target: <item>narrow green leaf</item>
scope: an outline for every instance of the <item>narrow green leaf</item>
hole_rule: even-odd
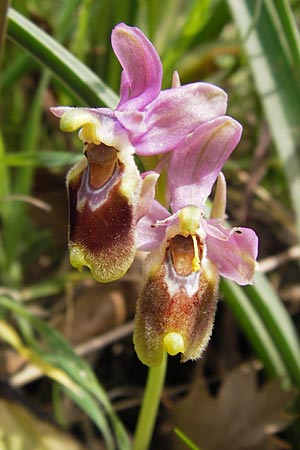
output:
[[[61,386],[68,396],[91,418],[94,423],[103,434],[106,444],[108,450],[112,450],[116,448],[115,447],[107,422],[103,413],[95,401],[92,397],[87,391],[83,391],[78,394],[63,386]]]
[[[82,102],[90,106],[98,106],[104,103],[107,107],[115,107],[118,101],[117,97],[109,87],[86,66],[82,63],[54,39],[12,8],[10,8],[8,14],[8,35],[12,40],[25,49],[36,59],[43,65],[50,69],[54,75],[62,81],[70,91],[74,93]]]
[[[41,357],[51,365],[60,369],[68,375],[81,389],[83,394],[77,394],[68,390],[68,393],[78,405],[82,407],[91,418],[99,427],[106,439],[107,443],[109,449],[113,448],[109,430],[104,413],[108,415],[116,431],[116,436],[118,443],[118,450],[129,450],[130,447],[128,438],[123,426],[115,414],[103,388],[102,388],[89,365],[80,357],[74,353],[72,348],[57,331],[52,328],[40,319],[34,316],[25,307],[4,296],[0,296],[0,306],[16,313],[29,321],[35,329],[43,338],[44,345],[42,349],[37,343],[28,343],[34,346],[34,350],[39,353]],[[99,407],[95,400],[99,402],[102,408]]]
[[[1,71],[0,84],[0,90],[3,92],[15,83],[19,79],[25,75],[35,67],[36,63],[33,59],[27,54],[22,53],[13,59],[10,64],[6,64],[6,67]]]
[[[8,195],[10,188],[10,184],[9,175],[7,169],[5,165],[1,163],[1,161],[5,159],[5,149],[4,142],[2,138],[2,134],[0,130],[0,200],[0,201]],[[0,204],[0,215],[1,217],[4,213],[1,203]],[[3,221],[3,216],[2,219]]]
[[[174,428],[174,432],[183,443],[186,444],[187,448],[191,449],[192,450],[202,450],[192,442],[191,439],[186,436],[180,429],[176,428]]]
[[[105,77],[109,82],[111,88],[116,91],[119,89],[121,72],[121,67],[117,58],[117,57],[110,47],[107,52],[106,61],[105,73]],[[114,8],[113,15],[113,25],[121,22],[130,23],[130,11],[132,8],[132,1],[123,0],[117,2],[116,8]],[[110,25],[108,23],[108,28]]]
[[[263,363],[266,371],[271,377],[279,377],[288,384],[292,384],[292,380],[284,363],[283,357],[274,344],[269,334],[268,330],[243,289],[235,283],[225,279],[221,279],[221,290],[224,295],[224,299],[236,316],[241,326],[253,348],[260,359]]]
[[[300,107],[300,72],[292,69],[285,49],[280,38],[274,18],[267,7],[268,1],[262,0],[258,15],[256,8],[257,2],[250,0],[227,0],[237,27],[241,35],[242,43],[247,54],[257,91],[260,97],[276,148],[280,157],[289,185],[291,197],[296,215],[297,226],[300,234],[300,204],[299,200],[300,184],[300,158],[299,153],[300,131],[299,127]],[[289,43],[292,38],[288,38]]]
[[[170,75],[175,69],[177,61],[184,53],[197,34],[201,31],[209,16],[209,11],[211,0],[202,0],[200,3],[198,0],[194,0],[186,14],[185,21],[173,45],[169,45],[166,52],[163,56],[163,63],[166,82],[170,82]]]
[[[78,6],[81,2],[81,0],[68,0],[70,1],[61,3],[58,17],[55,26],[54,34],[54,38],[60,42],[64,41],[64,39],[68,37],[70,31],[73,24],[70,18],[75,11]]]
[[[36,166],[39,167],[56,167],[73,164],[78,161],[82,158],[82,153],[74,153],[59,151],[43,151],[38,153],[10,153],[0,157],[0,167],[10,166],[11,167]]]
[[[7,206],[3,201],[9,193],[10,189],[10,183],[9,174],[6,166],[0,163],[0,217],[2,224],[2,229],[6,228],[8,221],[8,210]],[[0,273],[5,273],[5,268],[7,264],[5,250],[4,252],[3,232],[0,235]],[[0,161],[4,157],[5,153],[5,145],[2,136],[1,129],[0,132]]]
[[[78,15],[78,19],[76,28],[74,31],[73,42],[72,40],[71,50],[74,55],[82,61],[84,61],[89,48],[89,37],[88,33],[89,25],[89,15],[91,12],[91,6],[92,0],[82,0],[79,8]]]
[[[288,0],[277,0],[275,1],[267,0],[267,6],[270,12],[275,11],[278,20],[281,26],[281,35],[286,41],[291,57],[292,63],[295,69],[299,70],[300,64],[300,39],[299,32],[296,21],[294,17],[290,6]]]
[[[249,297],[249,299],[262,320],[278,351],[285,365],[294,384],[300,386],[300,342],[296,332],[295,327],[286,309],[275,291],[267,280],[263,275],[258,273],[255,277],[254,285],[244,287],[245,291]]]
[[[6,30],[7,11],[9,6],[10,1],[8,0],[2,0],[0,3],[0,63],[1,61],[2,51],[5,38]]]
[[[4,237],[6,245],[7,265],[4,274],[5,280],[14,286],[19,285],[22,277],[21,264],[17,273],[15,272],[14,268],[18,261],[19,244],[21,240],[23,231],[26,205],[23,201],[16,204],[8,203],[9,211],[9,221],[8,225],[4,230]],[[42,106],[43,94],[49,79],[49,75],[45,70],[40,80],[33,98],[31,107],[23,127],[21,152],[25,154],[27,150],[32,153],[36,150],[40,129],[40,122],[42,111]],[[14,183],[12,186],[11,192],[16,194],[29,195],[31,192],[33,177],[33,167],[28,166],[17,172]]]
[[[19,285],[22,277],[22,269],[20,264],[17,273],[14,269],[19,260],[18,255],[24,227],[24,222],[26,219],[26,205],[23,201],[16,204],[8,202],[9,216],[9,224],[4,230],[4,237],[7,260],[7,264],[5,268],[4,279],[11,284],[15,285]],[[50,72],[44,69],[42,72],[37,88],[32,99],[30,108],[22,130],[21,146],[20,150],[22,154],[36,152],[41,127],[40,126],[42,111],[43,96],[50,79]],[[12,193],[24,195],[30,195],[32,187],[34,168],[28,165],[16,171],[15,179],[12,188]],[[63,4],[59,11],[59,15],[54,33],[60,39],[64,37],[69,24],[69,18],[71,14],[75,9],[79,0],[72,0]]]

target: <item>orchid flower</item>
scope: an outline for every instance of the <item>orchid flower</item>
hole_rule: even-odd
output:
[[[211,335],[217,302],[219,275],[235,281],[241,285],[251,283],[256,265],[258,238],[252,229],[235,227],[230,230],[224,226],[226,198],[226,185],[224,176],[220,172],[223,165],[239,141],[241,134],[241,125],[231,118],[223,116],[201,125],[183,139],[169,161],[168,174],[168,191],[171,213],[154,199],[154,187],[158,174],[150,173],[144,175],[146,189],[142,203],[150,203],[149,213],[144,214],[139,221],[136,228],[138,247],[142,250],[151,251],[145,260],[143,282],[137,306],[134,336],[135,349],[142,362],[150,366],[160,366],[164,350],[171,355],[182,353],[181,362],[198,358],[205,348]],[[209,218],[205,218],[205,203],[217,179],[217,186],[213,205]]]
[[[60,118],[60,126],[63,131],[72,132],[79,129],[79,137],[83,142],[84,158],[71,169],[67,177],[70,211],[69,242],[71,264],[80,270],[85,266],[89,267],[95,279],[101,282],[112,281],[122,276],[131,264],[136,250],[135,233],[137,208],[142,182],[140,175],[133,158],[133,154],[152,155],[175,150],[182,138],[200,125],[225,113],[227,99],[224,91],[210,84],[200,82],[178,87],[175,74],[172,88],[161,91],[162,65],[155,48],[139,29],[121,23],[115,27],[112,33],[112,47],[123,69],[120,88],[120,101],[115,110],[106,108],[60,107],[51,108],[52,113]]]

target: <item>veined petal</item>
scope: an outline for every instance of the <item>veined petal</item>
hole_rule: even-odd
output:
[[[147,132],[136,134],[132,136],[132,141],[136,148],[136,154],[149,155],[163,153],[172,150],[177,146],[178,142],[202,123],[213,119],[225,113],[227,105],[227,96],[224,91],[213,85],[205,83],[194,83],[162,91],[158,97],[150,104],[145,109],[145,121]],[[130,121],[127,115],[126,120],[118,117],[124,127],[130,129]]]
[[[70,261],[73,266],[80,270],[86,265],[91,271],[93,276],[97,281],[104,282],[112,281],[121,277],[129,268],[133,260],[136,248],[135,243],[135,236],[136,212],[140,189],[141,179],[132,157],[124,164],[119,160],[117,151],[113,148],[108,149],[103,145],[96,148],[88,148],[86,152],[88,161],[82,160],[71,169],[68,176],[68,186],[70,217],[69,237]]]
[[[216,188],[214,197],[210,213],[210,219],[212,219],[219,220],[221,224],[223,224],[225,220],[226,207],[227,197],[227,193],[226,180],[224,174],[220,172],[217,179]]]
[[[57,117],[61,118],[66,114],[64,113],[70,112],[70,115],[66,123],[69,122],[70,128],[66,126],[66,131],[73,131],[79,127],[74,128],[72,119],[77,120],[76,116],[80,117],[81,114],[88,114],[90,113],[100,120],[102,116],[103,117],[110,118],[114,121],[114,113],[111,109],[107,108],[102,108],[80,107],[57,106],[55,107],[50,107],[50,111]],[[71,130],[72,126],[74,129]]]
[[[137,214],[137,220],[143,216],[145,216],[150,210],[155,197],[155,189],[157,181],[159,177],[159,173],[153,171],[149,171],[141,174],[142,180],[142,185],[139,202]]]
[[[133,148],[129,149],[130,145],[127,132],[118,121],[113,111],[107,108],[94,108],[72,107],[52,107],[50,109],[53,114],[61,119],[60,122],[60,127],[62,131],[69,132],[73,132],[79,129],[79,137],[84,142],[99,144],[102,143],[119,149],[128,148],[129,153],[133,153]]]
[[[207,252],[207,256],[216,266],[221,275],[236,282],[241,285],[252,284],[256,265],[256,261],[258,250],[258,238],[256,234],[253,230],[246,228],[242,228],[235,227],[231,231],[220,225],[206,227],[207,234],[206,238]],[[216,232],[213,231],[214,227]]]
[[[138,222],[136,226],[136,245],[139,250],[148,251],[161,246],[165,238],[166,232],[166,227],[160,226],[155,225],[158,220],[164,220],[170,216],[170,213],[158,202],[155,199],[149,206],[149,213],[141,218]]]
[[[51,111],[53,115],[59,118],[61,118],[64,113],[72,109],[74,109],[74,107],[62,106],[53,106],[55,107],[50,107],[50,111]]]
[[[157,366],[161,363],[164,350],[173,355],[182,353],[181,362],[200,357],[207,344],[211,334],[216,309],[218,285],[218,279],[217,270],[211,262],[204,257],[201,261],[201,268],[196,273],[192,269],[192,262],[194,255],[194,248],[191,236],[185,238],[177,234],[171,241],[163,256],[160,250],[151,253],[146,261],[145,276],[143,286],[138,300],[135,320],[134,341],[135,349],[141,361],[148,366]],[[202,252],[201,243],[198,251]]]
[[[213,185],[216,180],[221,169],[240,139],[242,129],[240,124],[230,117],[224,116],[217,118],[198,127],[184,139],[180,143],[177,148],[173,153],[169,164],[168,181],[168,189],[172,210],[176,211],[186,206],[191,205],[202,207],[210,193]]]
[[[162,67],[160,59],[153,45],[139,29],[135,27],[130,27],[123,23],[116,25],[112,33],[112,47],[123,68],[120,92],[121,100],[116,110],[122,111],[127,110],[139,110],[143,108],[157,97],[160,91],[162,76]]]

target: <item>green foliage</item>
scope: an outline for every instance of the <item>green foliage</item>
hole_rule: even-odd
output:
[[[180,429],[176,428],[175,427],[174,432],[183,443],[186,444],[187,448],[191,449],[192,450],[202,450],[192,442]]]
[[[114,449],[113,439],[104,412],[109,416],[115,428],[118,448],[126,450],[130,448],[127,436],[121,424],[117,419],[106,395],[88,364],[81,358],[77,356],[61,335],[43,321],[32,315],[24,308],[3,295],[0,299],[0,304],[2,308],[15,312],[19,317],[24,318],[29,322],[33,329],[37,331],[44,342],[43,347],[34,340],[29,339],[27,350],[30,359],[30,355],[32,355],[32,361],[37,364],[38,360],[42,361],[39,365],[40,369],[45,371],[47,375],[61,383],[68,394],[91,418],[103,434],[108,449]],[[7,335],[3,332],[1,336],[4,341]],[[28,340],[28,335],[23,337]],[[20,350],[17,345],[15,349]],[[100,404],[102,408],[97,405]]]
[[[299,147],[300,137],[299,128],[300,106],[299,100],[300,92],[300,77],[299,73],[300,41],[298,30],[287,0],[281,0],[277,2],[268,1],[254,2],[250,0],[243,0],[237,3],[233,0],[227,0],[241,36],[242,44],[246,51],[256,87],[270,127],[273,139],[289,184],[290,193],[296,217],[298,232],[300,237],[300,206],[299,202],[300,182],[300,166]]]

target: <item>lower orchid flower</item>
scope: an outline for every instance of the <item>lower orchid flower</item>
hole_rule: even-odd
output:
[[[84,265],[90,269],[95,279],[101,282],[112,281],[122,276],[132,263],[136,249],[134,232],[137,218],[137,208],[141,186],[141,178],[132,154],[151,155],[175,150],[178,143],[183,137],[202,123],[224,114],[226,110],[227,98],[223,90],[206,83],[196,83],[180,86],[175,75],[172,88],[161,92],[162,66],[158,54],[151,43],[138,28],[130,27],[124,24],[118,24],[112,32],[112,46],[123,68],[120,90],[120,102],[114,110],[106,108],[81,108],[59,107],[50,108],[53,114],[60,118],[60,126],[63,131],[72,132],[79,129],[79,137],[83,141],[85,158],[72,168],[67,179],[70,209],[69,247],[71,264],[80,270]]]
[[[153,194],[156,177],[150,173],[145,175],[144,183],[153,186],[145,190],[144,194],[148,203],[152,195],[152,201],[148,210],[138,222],[136,233],[140,250],[151,251],[145,260],[143,282],[137,306],[134,336],[135,349],[141,361],[150,366],[157,366],[161,363],[164,350],[171,355],[182,354],[181,361],[199,358],[208,343],[212,330],[217,303],[219,274],[242,285],[252,282],[256,263],[258,240],[256,234],[251,229],[236,227],[230,230],[224,226],[226,198],[226,185],[224,176],[220,172],[223,165],[239,141],[241,134],[241,126],[232,118],[223,116],[201,125],[181,141],[180,145],[170,158],[168,169],[168,192],[172,214],[155,200]],[[209,218],[205,219],[205,203],[216,180],[217,184],[213,206]]]

